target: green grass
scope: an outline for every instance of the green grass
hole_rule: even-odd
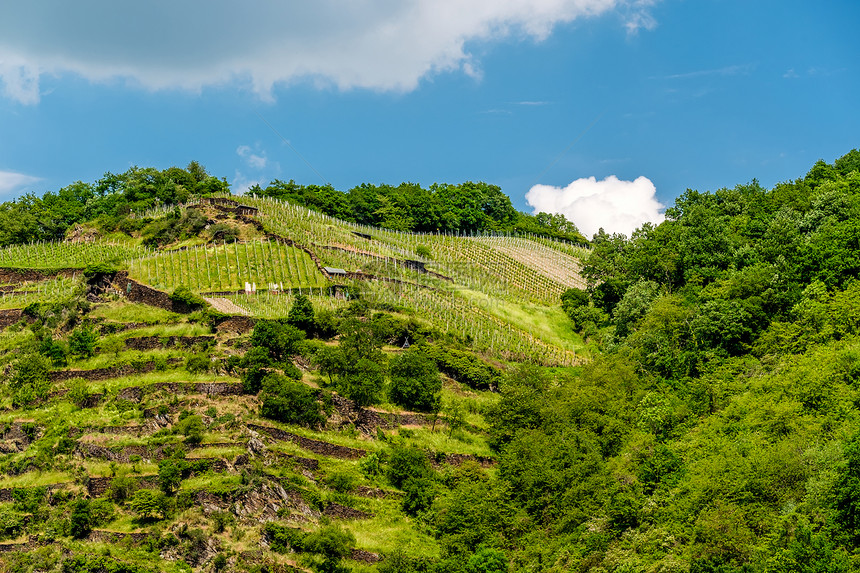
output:
[[[237,447],[208,447],[196,448],[188,453],[187,459],[204,458],[224,458],[231,462],[235,457],[246,452],[245,448],[235,446]]]
[[[375,515],[368,519],[349,522],[346,526],[356,536],[356,547],[378,553],[390,553],[399,548],[410,556],[435,558],[439,558],[439,546],[435,539],[428,534],[423,526],[419,525],[415,520],[406,516],[399,511],[399,500],[394,499],[384,500],[368,499],[366,508]]]
[[[182,315],[151,306],[121,300],[98,306],[89,315],[95,318],[101,317],[109,321],[128,323],[144,323],[163,326],[179,322],[183,319]]]
[[[27,487],[37,487],[60,483],[72,483],[75,479],[70,473],[66,472],[50,470],[46,471],[37,471],[29,472],[16,476],[4,476],[0,481],[0,488]]]
[[[141,461],[135,464],[127,464],[120,463],[116,464],[116,476],[126,475],[131,477],[156,476],[158,471],[158,464],[154,463]],[[79,463],[85,468],[89,475],[94,476],[108,477],[112,476],[114,469],[110,462],[90,459],[86,459]],[[138,471],[132,471],[132,465],[136,467]]]
[[[481,293],[463,289],[459,292],[463,297],[484,309],[491,314],[508,323],[513,324],[546,342],[558,347],[577,352],[583,351],[586,347],[581,338],[573,329],[571,320],[558,305],[550,307],[528,303],[518,303],[502,299],[491,299]]]
[[[166,359],[184,356],[187,353],[174,349],[160,349],[147,351],[129,350],[123,351],[117,354],[105,352],[98,353],[92,357],[77,360],[69,361],[69,368],[79,370],[87,370],[110,367],[123,364],[127,364],[131,362],[138,363],[142,363],[160,359]]]

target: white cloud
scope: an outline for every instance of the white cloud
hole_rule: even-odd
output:
[[[641,176],[632,181],[620,180],[613,175],[598,182],[595,177],[577,179],[563,188],[545,185],[535,185],[526,193],[526,201],[537,212],[560,213],[575,224],[585,236],[590,237],[602,227],[607,233],[623,233],[629,236],[632,231],[646,222],[660,223],[664,217],[660,212],[663,207],[656,199],[656,188],[648,178]]]
[[[262,187],[266,187],[266,184],[262,178],[253,178],[249,177],[237,170],[235,172],[234,177],[230,184],[232,193],[239,195],[245,194],[252,186],[258,185]]]
[[[0,171],[0,198],[10,197],[14,196],[16,191],[18,191],[23,187],[34,184],[42,180],[40,178],[14,172],[4,171]]]
[[[6,2],[0,5],[0,76],[6,96],[31,105],[39,100],[39,78],[45,74],[74,74],[93,82],[121,80],[150,89],[196,89],[240,80],[265,99],[271,99],[273,85],[308,79],[321,86],[409,91],[428,75],[454,71],[480,78],[480,64],[467,48],[468,42],[496,40],[512,36],[543,40],[556,26],[581,18],[615,11],[629,28],[649,27],[651,0],[407,0],[316,0],[312,2],[261,0],[245,3],[223,0],[120,2],[113,0],[48,0],[37,2]]]
[[[242,145],[237,148],[237,154],[245,160],[249,166],[255,169],[262,169],[266,167],[267,163],[267,157],[265,151],[262,151],[258,153],[254,153],[250,146]]]

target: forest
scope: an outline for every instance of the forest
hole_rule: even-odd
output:
[[[0,561],[8,571],[352,571],[388,573],[615,572],[860,572],[860,150],[830,162],[819,161],[803,176],[766,189],[755,180],[732,188],[682,193],[659,225],[644,224],[629,237],[598,232],[580,254],[565,241],[529,244],[542,258],[527,259],[492,233],[571,239],[579,233],[566,221],[518,214],[497,187],[484,184],[385,187],[363,185],[348,192],[276,182],[245,199],[266,213],[255,220],[206,204],[179,208],[189,198],[222,194],[227,185],[195,164],[172,174],[144,169],[3,204],[2,244],[61,238],[78,224],[103,237],[123,236],[125,243],[91,255],[110,264],[79,263],[87,288],[62,275],[27,287],[4,284],[11,308],[30,302],[0,337],[0,363],[6,370],[0,424],[28,447],[0,454],[0,532],[28,551],[4,549]],[[536,284],[540,263],[502,265],[503,255],[527,262],[581,257],[582,289],[556,282],[557,300],[529,302],[520,275]],[[211,262],[229,285],[241,284],[240,269],[282,274],[287,293],[251,301],[248,295],[206,292]],[[209,306],[214,295],[234,303],[254,325],[240,334],[225,329],[234,317]],[[124,300],[158,278],[167,312]],[[335,285],[317,267],[362,262],[352,282]],[[461,256],[475,256],[496,248],[497,261],[455,276]],[[252,497],[286,488],[277,510],[249,509]],[[94,368],[114,369],[116,378],[93,385],[73,376]],[[93,539],[110,534],[140,537],[107,551]],[[405,235],[445,229],[487,232],[487,237]],[[40,464],[73,485],[47,491]],[[231,393],[222,400],[194,390],[215,380]],[[437,277],[399,266],[396,256],[422,261]],[[477,201],[457,211],[444,206],[464,192]],[[57,260],[71,261],[68,241],[51,247]],[[104,493],[92,489],[99,479],[111,483]],[[208,446],[221,457],[193,454]],[[128,214],[155,207],[145,218]],[[528,351],[511,354],[514,341]]]

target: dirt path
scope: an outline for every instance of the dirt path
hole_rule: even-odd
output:
[[[243,308],[237,305],[228,299],[219,297],[215,298],[210,298],[204,297],[205,300],[214,308],[220,312],[233,315],[249,315],[249,312]]]

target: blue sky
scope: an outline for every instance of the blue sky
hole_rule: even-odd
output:
[[[0,199],[57,189],[77,180],[93,181],[107,171],[121,172],[134,165],[164,168],[196,160],[239,190],[277,178],[308,184],[328,182],[343,190],[362,183],[487,181],[501,186],[518,208],[562,211],[589,235],[599,226],[627,233],[644,220],[660,220],[660,211],[688,188],[706,191],[758,179],[765,186],[802,176],[817,159],[832,160],[860,145],[860,68],[860,3],[848,1],[744,0],[346,0],[229,2],[225,0],[133,3],[47,0],[27,3],[0,2]]]

